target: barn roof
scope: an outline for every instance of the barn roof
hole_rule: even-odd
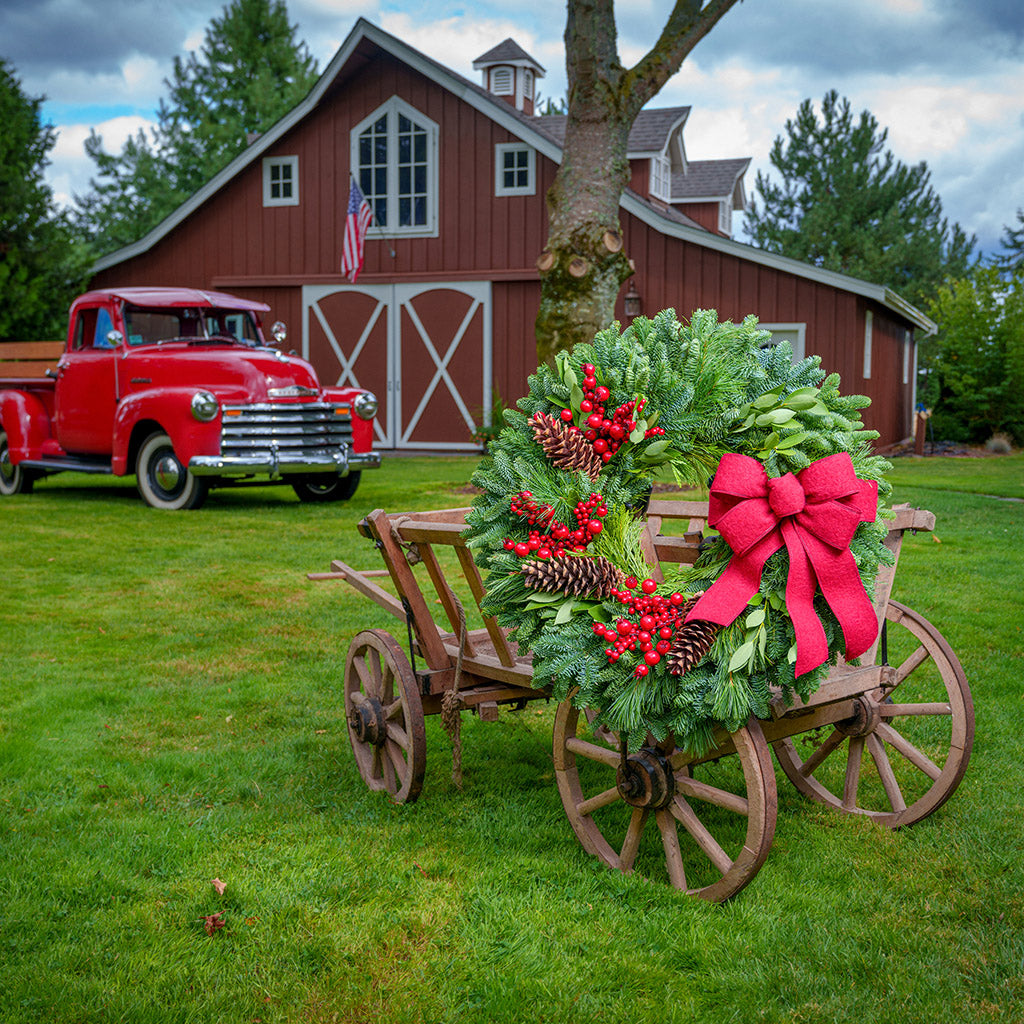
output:
[[[314,110],[361,44],[370,43],[437,83],[557,164],[561,161],[561,145],[549,128],[543,131],[538,123],[546,119],[527,116],[491,93],[364,19],[360,17],[308,96],[139,241],[102,257],[91,269],[93,274],[148,251]],[[694,244],[872,299],[930,333],[936,330],[934,323],[889,288],[832,272],[716,235],[679,216],[659,210],[628,189],[624,192],[619,206],[655,230]],[[684,120],[688,107],[665,108]],[[657,111],[650,111],[650,126],[663,123]]]
[[[735,193],[741,177],[746,171],[750,163],[750,157],[718,160],[688,161],[685,172],[676,172],[671,175],[671,191],[672,201],[686,200],[691,202],[703,200],[717,200],[731,197],[736,198]]]
[[[682,127],[689,115],[691,107],[686,106],[641,110],[633,124],[629,135],[627,147],[629,155],[637,157],[644,154],[657,154],[662,152],[672,131]],[[541,131],[561,147],[564,143],[567,115],[542,115],[530,119]]]

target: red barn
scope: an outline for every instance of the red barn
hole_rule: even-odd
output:
[[[565,118],[533,115],[536,83],[545,70],[510,39],[474,61],[483,83],[472,82],[360,19],[308,97],[145,238],[102,259],[95,267],[95,286],[153,283],[218,288],[267,302],[290,327],[290,345],[312,360],[325,381],[366,386],[379,396],[378,447],[472,449],[471,430],[489,410],[495,391],[510,402],[524,392],[526,376],[535,366],[534,320],[539,303],[540,277],[536,264],[547,237],[545,198],[560,159]],[[887,444],[910,434],[916,362],[915,330],[932,331],[931,322],[889,289],[786,259],[731,240],[732,213],[745,207],[743,179],[749,160],[688,161],[682,140],[688,107],[642,111],[630,135],[631,184],[620,201],[624,242],[636,269],[616,312],[626,321],[625,299],[647,314],[672,306],[683,316],[697,308],[715,308],[724,320],[755,314],[774,337],[790,340],[797,356],[818,353],[826,369],[841,373],[845,392],[868,393],[874,403],[865,418]],[[364,269],[354,285],[339,270],[351,180],[355,179],[374,207],[375,221],[366,240]]]

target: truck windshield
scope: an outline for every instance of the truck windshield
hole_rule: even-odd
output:
[[[261,340],[253,316],[247,311],[201,308],[152,308],[125,306],[124,313],[129,345],[136,346],[154,344],[169,340],[231,339],[248,344],[260,344]]]

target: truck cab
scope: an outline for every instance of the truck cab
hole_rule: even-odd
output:
[[[38,477],[63,470],[136,475],[139,492],[150,506],[165,509],[198,508],[211,487],[245,483],[288,482],[302,501],[339,501],[354,495],[362,470],[380,466],[380,455],[372,450],[372,421],[378,404],[372,393],[360,389],[322,387],[310,363],[277,347],[285,338],[284,325],[274,324],[274,344],[265,339],[262,318],[269,306],[222,292],[180,288],[123,288],[89,292],[72,303],[65,349],[50,380],[0,380],[0,495],[29,490]]]

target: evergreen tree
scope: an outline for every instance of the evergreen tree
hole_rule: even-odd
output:
[[[636,116],[676,72],[692,49],[738,0],[676,0],[655,44],[633,67],[624,67],[619,58],[613,0],[569,0],[565,39],[568,88],[567,120],[561,163],[547,198],[549,224],[541,286],[541,302],[536,323],[538,361],[551,361],[557,351],[592,339],[597,331],[611,324],[617,294],[632,272],[627,254],[622,250],[618,202],[629,181],[628,135]]]
[[[1016,271],[1006,281],[995,267],[977,267],[970,276],[942,287],[928,311],[940,329],[922,348],[922,367],[926,378],[920,390],[921,400],[933,408],[933,427],[936,438],[982,443],[997,431],[1012,435],[1018,443],[1024,442],[1024,272]]]
[[[1016,215],[1017,219],[1017,227],[1006,225],[999,243],[1005,251],[994,258],[994,265],[1011,274],[1024,270],[1024,209],[1018,208]]]
[[[760,199],[752,202],[746,218],[746,232],[759,247],[827,269],[889,286],[913,303],[925,306],[945,280],[962,277],[969,271],[976,240],[943,217],[941,200],[930,185],[930,173],[925,162],[908,167],[885,148],[888,129],[879,130],[877,119],[866,110],[855,118],[848,101],[832,89],[822,100],[820,119],[809,98],[801,104],[795,118],[786,122],[786,137],[776,136],[769,158],[779,182],[759,171],[755,187]]]
[[[317,78],[318,68],[305,43],[295,40],[296,26],[289,24],[285,0],[234,0],[211,22],[199,52],[175,58],[171,77],[164,82],[170,92],[160,103],[156,127],[147,135],[141,132],[127,141],[119,155],[105,152],[101,137],[93,133],[85,146],[99,173],[91,180],[92,193],[78,199],[80,223],[105,252],[124,245],[144,235],[247,147],[249,136],[266,131],[307,94]]]
[[[41,120],[42,98],[27,97],[10,63],[0,58],[0,200],[0,338],[26,340],[61,337],[65,328],[68,303],[83,284],[91,254],[74,240],[65,216],[57,210],[50,187],[45,183],[44,172],[49,163],[48,154],[56,140],[55,128]]]

